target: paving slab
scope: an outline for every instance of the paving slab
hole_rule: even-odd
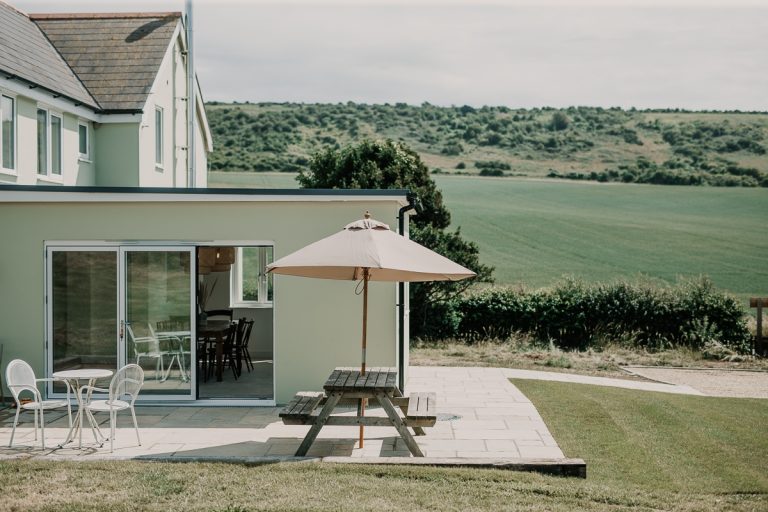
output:
[[[46,414],[46,441],[49,449],[41,450],[35,441],[31,421],[32,415],[27,413],[17,431],[14,447],[7,449],[14,410],[0,411],[0,459],[19,457],[78,460],[162,458],[172,460],[220,459],[225,460],[281,460],[294,454],[309,427],[283,425],[278,416],[280,407],[182,407],[145,405],[136,407],[142,443],[138,445],[129,414],[120,413],[113,454],[109,450],[109,444],[98,446],[87,429],[83,436],[83,449],[77,449],[77,442],[58,449],[68,433],[66,413]],[[425,428],[427,435],[414,437],[428,458],[439,460],[461,457],[475,461],[484,458],[492,465],[503,459],[525,457],[559,459],[565,458],[533,404],[510,381],[505,369],[489,368],[412,367],[406,393],[432,391],[438,395],[437,411],[439,419],[434,428]],[[412,459],[403,442],[392,427],[367,427],[364,448],[357,448],[357,427],[331,426],[323,429],[309,452],[314,457],[342,457],[367,460],[392,458]],[[382,409],[374,406],[365,413],[370,416],[385,416]],[[108,431],[107,415],[98,419],[103,430]],[[353,407],[341,414],[355,415]]]

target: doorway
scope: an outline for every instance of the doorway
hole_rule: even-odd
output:
[[[203,374],[201,362],[210,355],[200,352],[198,304],[202,284],[207,277],[198,275],[198,244],[130,244],[49,242],[46,246],[46,343],[47,373],[78,368],[102,368],[115,370],[128,363],[137,363],[145,370],[145,383],[139,398],[151,401],[189,401],[208,398],[211,405],[235,400],[252,405],[271,405],[274,400],[272,313],[271,302],[258,308],[269,315],[253,315],[253,308],[227,301],[235,324],[242,318],[253,322],[253,317],[266,318],[251,336],[251,359],[236,378],[230,371],[233,361],[226,361],[222,381],[208,379],[208,374]],[[230,290],[236,272],[253,273],[253,257],[239,247],[236,268],[219,273],[222,284],[218,294]],[[49,384],[48,395],[55,397],[66,396],[63,384]],[[256,271],[257,281],[264,279],[259,265]]]

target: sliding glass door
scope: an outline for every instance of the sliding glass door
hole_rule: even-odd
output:
[[[48,355],[50,372],[84,368],[115,369],[118,364],[118,337],[117,328],[118,308],[118,248],[91,248],[58,248],[48,250],[48,320],[49,334]],[[57,383],[52,390],[57,393],[65,393],[64,384]]]
[[[145,371],[145,384],[141,394],[145,396],[178,398],[187,397],[192,398],[195,362],[193,337],[194,319],[194,284],[192,266],[194,248],[153,247],[121,248],[124,287],[123,315],[121,331],[125,362],[139,364]]]
[[[58,247],[47,247],[48,360],[49,373],[70,369],[91,368],[105,368],[114,370],[128,363],[137,363],[145,370],[145,384],[141,395],[153,399],[193,399],[195,387],[195,325],[195,290],[192,247],[148,246]],[[48,393],[61,394],[65,389],[54,386]]]

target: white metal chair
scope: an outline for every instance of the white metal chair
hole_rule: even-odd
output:
[[[171,335],[163,333],[157,333],[150,322],[148,325],[151,337],[158,339],[158,346],[163,345],[167,347],[172,347],[168,350],[161,350],[161,352],[172,357],[163,376],[162,381],[167,380],[173,367],[175,361],[179,368],[181,379],[184,383],[190,379],[186,367],[185,360],[191,357],[191,351],[185,347],[189,346],[191,337],[187,336]]]
[[[34,410],[35,434],[35,440],[37,440],[38,420],[38,411],[40,416],[39,423],[41,431],[42,448],[45,449],[44,410],[66,407],[68,413],[70,430],[72,426],[72,418],[70,400],[71,389],[69,383],[62,379],[48,378],[35,378],[34,372],[30,365],[23,360],[15,359],[9,363],[6,369],[6,383],[16,403],[16,412],[9,447],[12,445],[21,410]],[[37,387],[38,382],[60,381],[65,383],[67,391],[67,398],[63,400],[43,400],[42,396]],[[29,402],[21,402],[20,395],[25,392],[30,392],[34,399]]]
[[[164,381],[166,377],[164,358],[169,353],[166,351],[162,351],[160,345],[160,340],[155,336],[148,336],[138,337],[134,334],[131,326],[126,323],[127,332],[131,340],[136,360],[135,364],[140,365],[142,358],[150,358],[156,360],[155,379],[159,381]]]
[[[110,452],[113,452],[117,412],[126,409],[130,409],[139,447],[141,444],[134,406],[135,401],[144,382],[144,372],[138,364],[128,364],[117,371],[110,382],[109,389],[105,389],[92,386],[83,386],[80,390],[81,402],[84,408],[91,412],[108,412],[110,416]],[[86,403],[87,395],[93,391],[108,393],[108,400],[94,400]],[[82,446],[82,414],[80,420],[80,443]],[[124,395],[128,395],[128,402],[119,398]]]

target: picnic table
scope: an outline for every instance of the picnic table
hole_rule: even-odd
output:
[[[424,435],[423,427],[433,427],[436,421],[435,407],[436,397],[435,393],[413,393],[408,397],[404,397],[397,386],[397,371],[393,368],[371,368],[363,374],[359,369],[347,368],[335,368],[323,386],[325,392],[299,392],[279,414],[285,425],[311,425],[310,429],[296,452],[295,456],[302,456],[306,454],[324,425],[363,426],[391,426],[395,428],[412,454],[417,457],[424,457],[408,428],[413,428],[416,435]],[[362,399],[378,401],[387,417],[364,416],[359,407],[356,416],[332,415],[334,410],[339,404],[358,403]]]

